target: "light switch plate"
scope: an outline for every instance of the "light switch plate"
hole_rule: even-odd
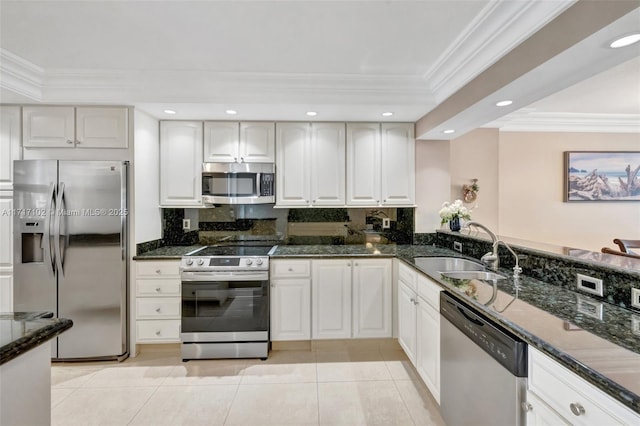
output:
[[[588,293],[589,293],[603,297],[603,280],[585,275],[581,274],[577,274],[577,288]]]
[[[183,230],[190,230],[190,219],[183,219],[182,222],[182,226]]]
[[[631,291],[631,306],[636,308],[640,308],[640,289],[636,288],[632,288]]]
[[[578,312],[582,313],[588,316],[601,320],[603,319],[603,310],[604,306],[603,303],[597,301],[585,296],[577,296],[577,308]]]
[[[462,243],[457,241],[455,241],[453,245],[454,246],[454,250],[459,251],[457,252],[462,252]]]
[[[388,218],[382,218],[382,228],[385,229],[389,229],[390,227],[390,219]]]

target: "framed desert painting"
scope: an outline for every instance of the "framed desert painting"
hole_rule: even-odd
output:
[[[580,151],[578,152],[564,152],[565,181],[564,200],[569,202],[578,201],[640,201],[640,179],[638,175],[640,170],[640,151],[627,152],[617,151],[602,151],[592,152]]]

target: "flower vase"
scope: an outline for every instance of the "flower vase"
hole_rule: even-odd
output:
[[[461,227],[460,223],[460,219],[459,217],[455,217],[449,221],[449,227],[451,231],[456,232],[460,231]]]

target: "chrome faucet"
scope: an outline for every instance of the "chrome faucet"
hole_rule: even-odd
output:
[[[508,244],[501,240],[499,240],[495,234],[485,226],[475,221],[469,221],[464,224],[463,228],[469,228],[472,226],[483,229],[492,239],[492,252],[489,252],[482,256],[480,260],[494,270],[497,271],[499,267],[499,260],[498,249],[500,244],[504,245],[508,249],[515,259],[515,265],[513,269],[514,273],[514,278],[518,278],[522,271],[522,269],[519,265],[519,260],[518,256]]]

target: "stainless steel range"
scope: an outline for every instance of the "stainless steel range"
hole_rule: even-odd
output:
[[[259,241],[226,244],[204,247],[181,258],[181,280],[182,284],[181,355],[183,360],[225,358],[267,358],[269,343],[269,255],[276,247]]]

